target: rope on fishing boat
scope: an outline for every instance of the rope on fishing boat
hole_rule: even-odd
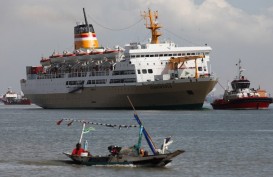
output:
[[[73,124],[74,122],[81,123],[96,125],[104,126],[109,127],[122,129],[120,128],[131,128],[140,127],[137,125],[124,125],[112,124],[100,123],[83,120],[81,120],[66,118],[64,118],[56,122],[57,125],[59,125],[64,121],[68,122],[67,126],[69,126]]]

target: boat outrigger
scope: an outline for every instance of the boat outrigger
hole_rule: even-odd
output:
[[[126,148],[112,145],[108,147],[109,154],[104,156],[91,155],[85,152],[80,155],[74,155],[69,152],[64,152],[64,154],[73,160],[76,164],[89,165],[87,166],[96,165],[130,165],[144,167],[162,167],[166,165],[171,162],[173,158],[185,152],[184,150],[177,150],[173,152],[168,152],[168,146],[173,142],[170,137],[164,139],[163,144],[160,149],[157,148],[149,134],[143,125],[135,110],[134,117],[138,124],[139,125],[123,125],[109,124],[97,123],[81,120],[67,119],[63,119],[57,122],[58,126],[62,121],[68,121],[69,125],[75,122],[82,123],[82,130],[80,138],[79,143],[81,143],[83,138],[83,134],[85,133],[86,128],[85,128],[87,124],[107,126],[106,127],[120,128],[139,127],[139,134],[138,143],[132,147]],[[142,142],[142,138],[143,134],[152,152],[153,153],[149,155],[147,151],[145,151],[141,148]],[[85,145],[85,151],[87,148]]]

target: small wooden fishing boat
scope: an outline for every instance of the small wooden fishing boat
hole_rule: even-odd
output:
[[[161,154],[143,156],[137,155],[134,156],[129,154],[130,155],[126,154],[119,153],[115,154],[116,155],[111,154],[104,156],[82,156],[72,155],[69,153],[63,153],[66,155],[74,161],[75,163],[85,165],[90,165],[88,166],[95,165],[129,165],[145,167],[161,167],[166,165],[171,162],[173,158],[184,152],[183,150],[177,150],[171,153]]]
[[[86,131],[85,127],[87,124],[107,126],[108,127],[127,128],[132,127],[139,127],[139,134],[138,143],[133,146],[128,148],[116,146],[112,145],[108,147],[109,152],[110,153],[104,156],[94,155],[90,155],[89,151],[84,152],[79,155],[73,155],[72,153],[64,152],[65,155],[73,160],[75,164],[89,165],[87,166],[96,165],[130,165],[144,167],[162,167],[166,165],[171,162],[173,158],[185,152],[184,150],[176,150],[173,152],[168,152],[168,146],[173,142],[170,137],[165,138],[163,144],[160,149],[156,148],[156,147],[150,136],[143,125],[135,110],[134,117],[137,122],[138,122],[138,126],[136,125],[122,125],[110,124],[96,123],[87,121],[70,119],[63,119],[57,122],[58,126],[62,121],[69,121],[68,125],[70,125],[74,122],[82,123],[82,131],[79,142],[80,144],[82,140],[83,135]],[[141,146],[142,142],[142,138],[143,134],[153,154],[148,155],[148,151],[144,151]],[[134,108],[129,98],[128,98],[133,108]],[[87,149],[86,144],[84,149]]]

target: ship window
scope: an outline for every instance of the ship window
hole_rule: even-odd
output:
[[[209,52],[205,52],[205,55],[209,55]]]
[[[158,57],[158,54],[155,54],[155,57]]]
[[[194,95],[194,92],[191,90],[187,90],[187,93],[190,95]]]
[[[187,55],[190,55],[190,53],[187,53]]]
[[[131,55],[131,58],[135,58],[135,55]]]
[[[141,55],[141,57],[144,57],[144,55]]]
[[[132,83],[136,82],[136,79],[134,78],[127,78],[126,80],[125,78],[123,82],[126,83]]]
[[[113,75],[126,75],[135,74],[135,70],[125,70],[121,71],[113,71]]]
[[[153,70],[152,69],[148,69],[148,73],[153,73]]]
[[[80,81],[68,81],[67,80],[66,85],[83,85],[84,83],[84,81],[82,80],[78,80]]]
[[[173,54],[173,56],[177,56],[177,54]]]
[[[136,58],[139,58],[140,56],[141,55],[136,55]]]
[[[122,79],[112,79],[111,78],[110,83],[123,83],[124,80]]]
[[[178,52],[178,56],[181,56],[183,54],[179,53]]]
[[[105,84],[106,83],[106,79],[102,79],[100,80],[96,80],[96,84]]]
[[[150,57],[154,57],[154,55],[150,55]]]
[[[110,84],[115,83],[131,83],[136,82],[136,79],[134,78],[127,78],[125,79],[112,79],[110,80]]]
[[[191,53],[191,55],[195,55],[195,53]]]
[[[198,67],[198,71],[202,71],[202,67]]]
[[[88,79],[87,84],[106,84],[106,79],[102,79],[98,80],[89,80]]]
[[[140,70],[136,70],[138,71],[138,74],[140,74]]]
[[[164,54],[159,54],[160,57],[164,56],[162,55]]]
[[[147,73],[147,70],[146,69],[142,69],[142,73],[145,74]]]
[[[172,54],[168,54],[168,56],[172,56]]]
[[[149,55],[145,55],[145,57],[149,57]]]
[[[185,56],[185,53],[182,53],[182,56]]]
[[[95,84],[95,80],[89,80],[88,79],[87,84]]]
[[[164,54],[164,56],[168,56],[168,54]]]

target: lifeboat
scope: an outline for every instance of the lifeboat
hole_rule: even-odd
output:
[[[89,53],[86,51],[80,50],[76,50],[75,52],[77,60],[81,62],[86,62],[91,60],[90,56],[89,58]]]
[[[67,63],[76,63],[77,62],[77,58],[75,53],[67,52],[69,51],[64,51],[63,58],[64,56],[64,61]]]
[[[51,59],[47,58],[43,58],[40,60],[40,64],[43,66],[50,66],[51,64]]]
[[[63,63],[64,62],[64,58],[63,55],[55,52],[49,57],[52,63]]]
[[[120,53],[120,50],[114,49],[106,49],[104,52],[104,57],[108,59],[117,59]]]
[[[103,59],[104,48],[103,50],[103,48],[99,48],[97,49],[93,49],[89,54],[91,59],[98,60]]]

